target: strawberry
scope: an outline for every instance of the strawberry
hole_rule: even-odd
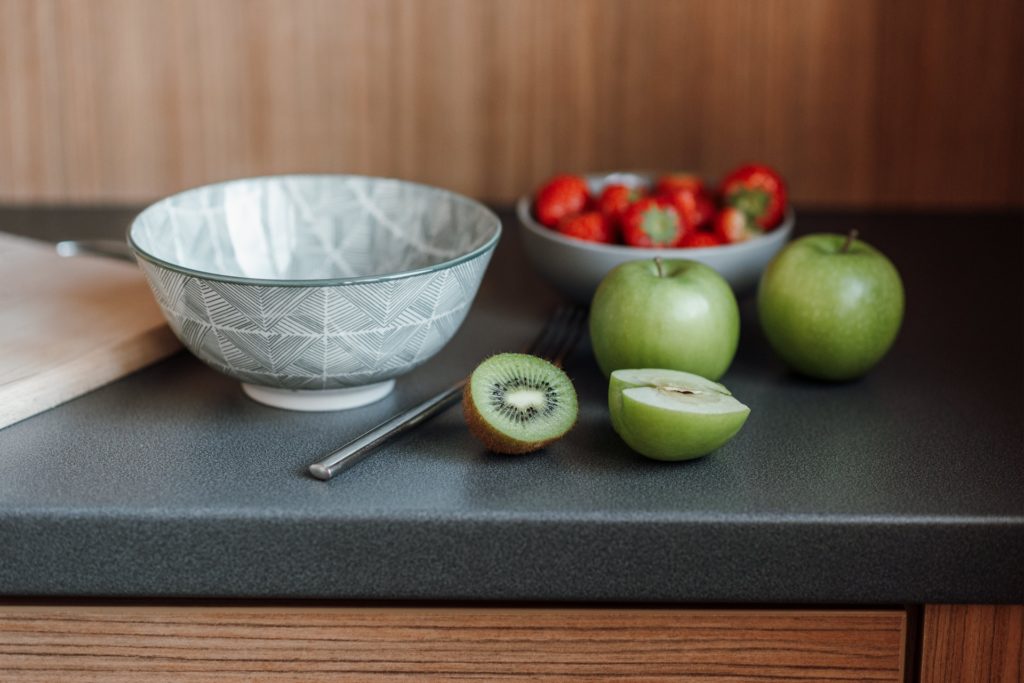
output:
[[[703,231],[694,231],[685,235],[680,246],[686,248],[694,248],[719,246],[725,244],[720,237],[714,233]]]
[[[705,192],[706,188],[699,176],[687,173],[672,173],[659,177],[655,185],[654,194],[665,194],[677,189],[689,190],[695,192]]]
[[[662,175],[655,184],[655,195],[667,198],[676,208],[690,229],[699,229],[710,226],[715,210],[714,200],[704,183],[698,176],[691,174],[677,174]]]
[[[557,225],[557,230],[561,234],[578,239],[595,242],[610,243],[614,241],[614,231],[608,219],[599,211],[590,211],[563,217]]]
[[[710,196],[706,192],[677,187],[672,189],[663,191],[659,194],[670,202],[684,219],[688,227],[699,229],[709,226],[713,218],[715,210],[714,204]]]
[[[584,179],[578,176],[563,174],[554,177],[545,183],[536,193],[534,207],[534,214],[538,221],[547,227],[554,228],[558,225],[559,221],[566,216],[582,212],[586,207],[590,199],[587,185]]]
[[[641,198],[629,206],[623,215],[621,222],[622,236],[626,244],[639,247],[677,247],[686,232],[686,226],[675,208],[663,198]]]
[[[770,167],[759,164],[747,164],[732,171],[721,183],[721,195],[725,205],[734,207],[749,215],[754,222],[763,230],[771,230],[782,222],[785,213],[787,198],[786,186],[780,174]]]
[[[613,183],[605,186],[597,200],[597,208],[611,223],[616,225],[621,221],[621,217],[630,204],[641,198],[643,193],[640,189],[617,183]]]
[[[734,207],[727,206],[716,215],[714,222],[714,233],[725,243],[734,243],[747,240],[763,232],[747,214]]]

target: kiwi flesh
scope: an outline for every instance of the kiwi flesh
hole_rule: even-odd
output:
[[[564,436],[576,423],[578,412],[578,400],[573,384],[565,372],[551,363],[533,355],[506,353],[487,358],[475,369],[466,384],[463,395],[463,410],[469,430],[489,450],[500,453],[517,454],[535,451]]]

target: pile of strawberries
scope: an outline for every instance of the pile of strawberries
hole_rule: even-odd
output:
[[[592,195],[584,178],[574,175],[559,175],[546,182],[536,193],[533,206],[534,217],[542,224],[564,235],[595,242],[643,247],[706,247],[745,241],[777,227],[784,218],[787,199],[785,183],[776,170],[761,164],[746,164],[729,173],[717,188],[711,188],[698,176],[690,174],[671,174],[662,176],[649,188],[638,188],[616,183],[606,184],[598,195]]]

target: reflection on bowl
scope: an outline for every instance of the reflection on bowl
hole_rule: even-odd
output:
[[[326,410],[362,405],[388,395],[394,378],[413,369],[438,352],[453,336],[468,312],[501,232],[499,219],[481,204],[448,191],[392,179],[334,175],[306,175],[243,179],[201,187],[166,198],[142,211],[129,229],[129,242],[173,331],[188,349],[213,368],[243,382],[246,393],[262,402],[291,409]]]
[[[715,269],[728,281],[738,295],[753,289],[766,265],[791,236],[795,218],[792,208],[788,209],[782,224],[772,231],[749,241],[713,247],[689,248],[642,248],[585,241],[565,236],[540,224],[533,218],[531,210],[532,198],[524,195],[517,203],[516,210],[522,227],[521,234],[528,258],[535,269],[551,284],[569,299],[583,303],[589,302],[600,281],[612,268],[626,261],[656,257],[689,259],[701,262]],[[636,186],[647,186],[652,178],[643,174],[617,173],[586,176],[592,192],[598,194],[605,184],[615,182]]]

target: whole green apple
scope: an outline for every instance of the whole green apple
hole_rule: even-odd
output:
[[[807,235],[789,244],[769,263],[760,280],[757,303],[761,325],[770,344],[780,357],[793,369],[812,378],[840,381],[862,376],[884,356],[896,338],[904,313],[904,290],[898,271],[886,256],[868,244],[856,239],[856,231],[849,235],[825,234]]]
[[[751,410],[733,397],[728,389],[722,385],[691,373],[660,369],[623,369],[614,371],[610,376],[608,402],[613,429],[632,449],[652,459],[673,461],[693,459],[708,454],[723,445],[739,431]]]
[[[608,273],[598,286],[591,304],[589,324],[593,350],[599,366],[606,376],[620,368],[664,368],[693,373],[713,380],[722,376],[731,364],[738,345],[740,321],[736,299],[728,283],[712,268],[692,260],[664,260],[657,258],[624,262]]]

